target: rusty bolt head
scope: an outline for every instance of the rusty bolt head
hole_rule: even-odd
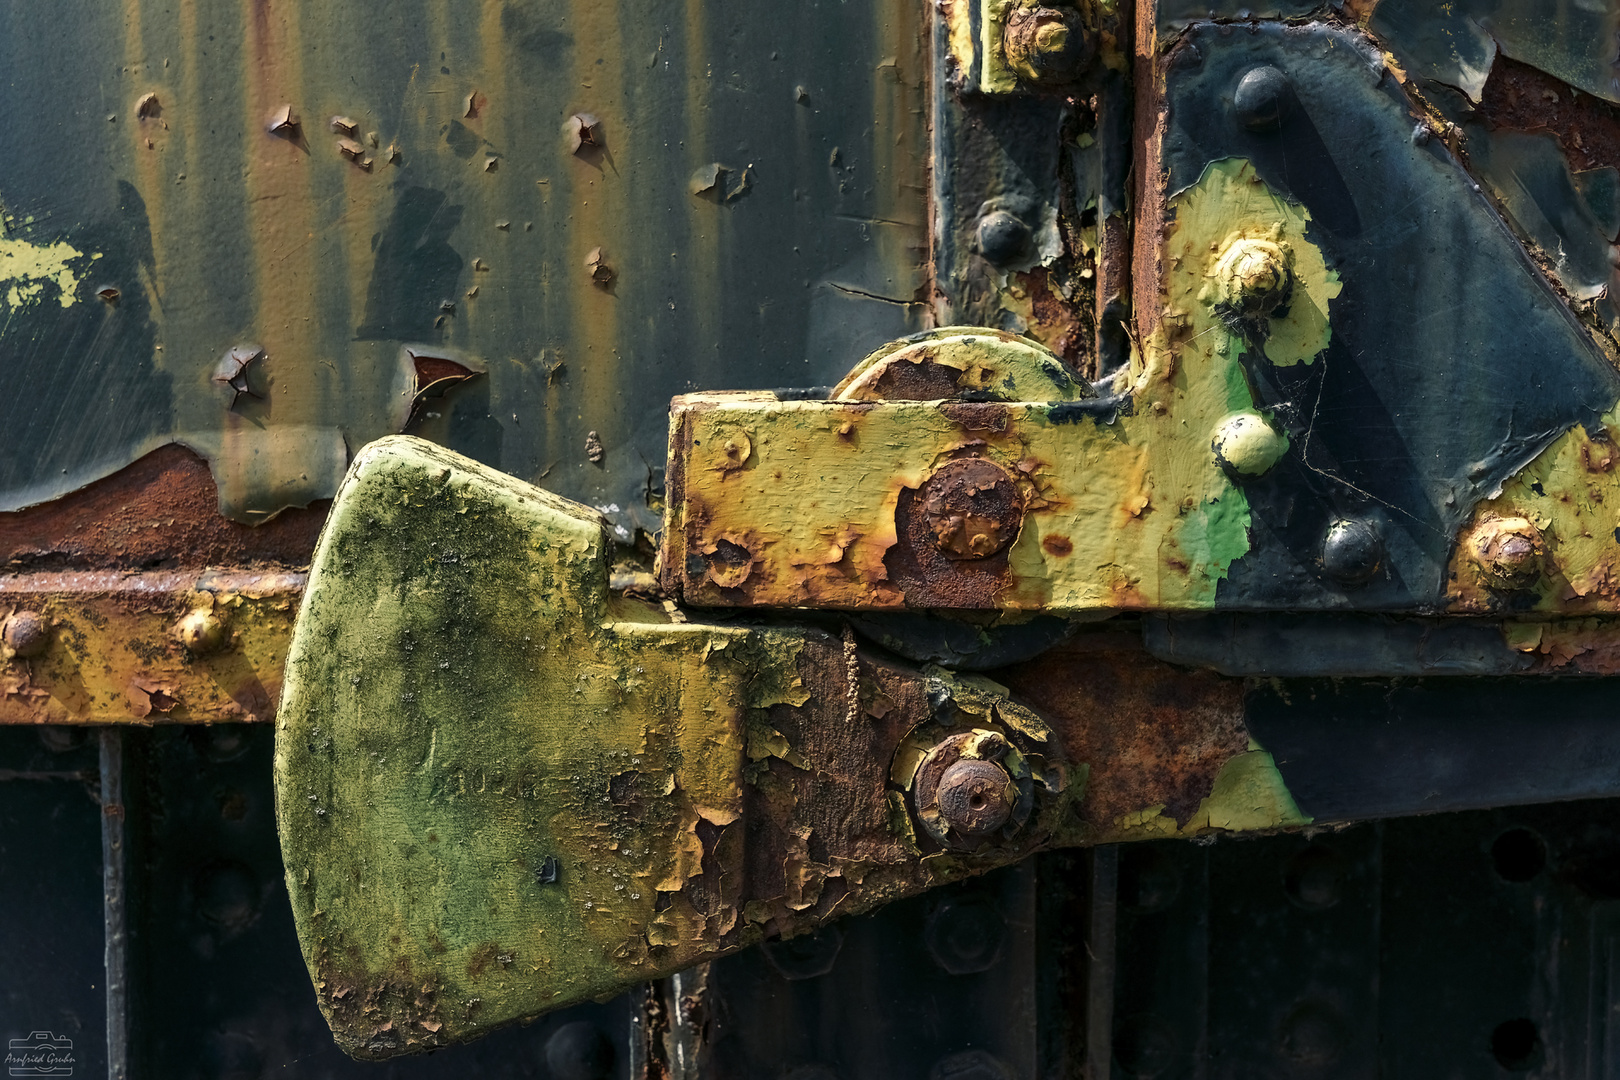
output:
[[[1032,787],[1028,765],[1001,733],[981,728],[950,735],[928,751],[912,779],[912,803],[924,831],[943,846],[972,849],[999,832],[1004,837],[1026,822],[1032,810]]]
[[[1541,533],[1531,521],[1521,516],[1500,517],[1489,514],[1469,532],[1465,542],[1465,551],[1490,584],[1503,589],[1522,589],[1532,586],[1542,573],[1545,546]]]
[[[1290,249],[1273,241],[1256,238],[1240,238],[1228,245],[1220,255],[1214,267],[1217,311],[1229,322],[1236,321],[1247,323],[1263,320],[1285,304],[1291,292],[1293,255]]]
[[[1019,533],[1024,511],[1023,497],[1015,480],[1004,468],[984,458],[967,458],[949,462],[933,473],[922,488],[924,511],[937,547],[947,558],[963,560],[985,558],[1006,548]]]
[[[1026,80],[1046,86],[1075,80],[1092,56],[1092,42],[1077,10],[1065,8],[1025,7],[1013,10],[1008,16],[1002,35],[1003,53],[1009,67]]]
[[[173,637],[193,655],[204,655],[215,652],[223,646],[226,640],[226,631],[224,621],[213,610],[197,609],[182,617],[173,629]]]
[[[1009,775],[999,764],[981,759],[962,758],[945,770],[940,780],[936,797],[941,819],[955,833],[965,837],[977,837],[989,835],[1002,827],[1010,817],[1016,800],[1016,790]]]
[[[11,656],[26,658],[37,657],[45,651],[49,643],[49,624],[42,614],[28,610],[19,610],[6,619],[0,634],[6,652]]]

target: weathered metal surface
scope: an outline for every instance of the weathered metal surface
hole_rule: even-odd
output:
[[[341,492],[318,551],[294,644],[278,727],[277,788],[288,885],[312,977],[341,1044],[356,1056],[381,1057],[462,1039],[771,937],[788,935],[1054,846],[1132,837],[1273,829],[1306,823],[1268,756],[1243,731],[1240,682],[1178,672],[1114,641],[1077,664],[1036,665],[1011,675],[1054,721],[1013,702],[1000,684],[935,668],[908,670],[817,631],[669,621],[666,610],[608,594],[604,524],[591,512],[422,442],[404,438],[366,449]],[[1090,760],[1110,763],[1101,789],[1088,782]]]
[[[406,423],[416,377],[406,347],[487,371],[419,412],[419,432],[607,510],[626,538],[655,528],[662,413],[670,395],[697,386],[830,382],[866,349],[919,326],[927,244],[926,8],[915,3],[801,3],[789,14],[748,3],[599,5],[530,0],[485,5],[470,15],[444,0],[184,6],[74,3],[45,18],[26,2],[0,6],[0,56],[11,76],[0,90],[11,150],[0,170],[0,305],[6,309],[0,339],[13,383],[30,387],[1,406],[11,452],[0,456],[0,504],[11,509],[53,498],[121,468],[158,445],[177,441],[208,457],[226,514],[245,521],[331,496],[351,450]],[[245,392],[214,378],[223,357],[246,356]],[[594,117],[592,144],[576,147],[565,127],[581,113]],[[694,186],[694,173],[719,169],[724,190]],[[606,288],[585,262],[593,250],[613,275]],[[598,463],[584,449],[590,431],[604,448]]]
[[[278,720],[277,785],[289,890],[322,1006],[349,1052],[374,1058],[462,1039],[520,1018],[606,993],[776,934],[789,934],[1015,858],[1076,829],[1067,809],[1084,789],[1085,774],[1035,715],[1012,705],[992,687],[906,671],[817,632],[669,622],[662,609],[608,596],[604,525],[595,513],[416,441],[389,441],[361,454],[320,544],[290,662],[288,688]],[[945,850],[912,824],[902,763],[962,724],[998,731],[1019,753],[1033,782],[1018,818],[967,845]]]
[[[662,558],[665,587],[698,605],[820,606],[850,609],[967,608],[1060,612],[1214,606],[1216,583],[1248,544],[1244,497],[1211,448],[1221,423],[1254,405],[1234,357],[1211,350],[1203,361],[1171,369],[1160,353],[1132,375],[1128,397],[1063,401],[876,403],[777,401],[755,395],[693,395],[677,400],[671,422],[669,519]],[[983,558],[963,559],[941,550],[934,517],[948,507],[946,473],[975,458],[997,469],[1018,495]],[[1303,301],[1308,294],[1326,306],[1328,279],[1318,262],[1314,278],[1301,274],[1301,301],[1276,328],[1277,349],[1314,351],[1325,332],[1325,312]],[[1026,376],[1016,391],[1056,398],[1065,389]],[[927,341],[890,347],[896,354],[918,359],[934,347]],[[1225,332],[1212,302],[1199,305],[1210,332]],[[991,331],[980,331],[987,356],[1006,345]],[[746,456],[726,448],[740,445],[735,432],[747,437]]]
[[[1367,26],[1407,69],[1420,78],[1460,90],[1476,102],[1497,60],[1504,56],[1528,64],[1600,98],[1620,102],[1620,60],[1613,46],[1620,27],[1620,12],[1612,4],[1550,5],[1532,0],[1468,0],[1442,7],[1406,0],[1376,0],[1359,6],[1368,11]]]
[[[0,671],[0,723],[199,723],[270,720],[279,697],[282,669],[304,575],[296,572],[158,571],[135,572],[66,570],[0,577],[0,610],[6,611],[5,666]],[[19,622],[31,625],[25,639],[16,633]]]
[[[1287,28],[1270,24],[1239,33],[1228,26],[1191,27],[1159,67],[1165,88],[1164,184],[1171,194],[1198,184],[1216,162],[1245,157],[1268,187],[1310,214],[1309,238],[1340,281],[1326,353],[1311,362],[1287,366],[1246,364],[1261,409],[1271,411],[1297,451],[1244,490],[1252,516],[1253,548],[1234,564],[1221,592],[1281,608],[1327,604],[1434,610],[1446,603],[1446,564],[1475,507],[1576,424],[1594,427],[1620,392],[1614,369],[1539,273],[1441,139],[1413,137],[1423,113],[1391,76],[1374,44],[1353,31],[1322,25]],[[1376,531],[1385,556],[1372,578],[1352,589],[1323,588],[1324,539],[1334,520],[1362,521]],[[1283,72],[1288,94],[1276,128],[1252,130],[1234,110],[1233,91],[1257,64]],[[1178,267],[1168,261],[1161,272],[1174,283]]]

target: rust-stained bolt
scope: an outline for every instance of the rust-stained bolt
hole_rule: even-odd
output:
[[[1339,519],[1330,525],[1324,537],[1322,553],[1322,565],[1327,574],[1341,585],[1348,586],[1358,585],[1372,578],[1383,564],[1384,547],[1377,529],[1371,522],[1357,519]]]
[[[966,458],[949,462],[934,472],[924,484],[922,490],[924,511],[937,547],[948,558],[965,560],[985,558],[1006,548],[1018,534],[1024,513],[1023,497],[1014,478],[998,464],[982,458]]]
[[[1526,517],[1486,515],[1468,534],[1465,541],[1465,551],[1490,584],[1501,589],[1523,589],[1533,585],[1542,573],[1545,545],[1539,529]]]
[[[985,836],[1001,828],[1010,818],[1017,793],[1008,774],[999,764],[981,759],[962,758],[945,770],[940,780],[936,798],[941,819],[954,832],[963,836]]]
[[[1000,732],[973,729],[947,737],[926,754],[912,781],[912,802],[919,822],[926,833],[944,845],[971,849],[998,832],[1006,835],[1013,826],[1022,825],[1032,811],[1032,788],[1028,765]]]
[[[1292,87],[1287,75],[1273,66],[1261,66],[1250,69],[1240,79],[1233,95],[1233,107],[1241,123],[1251,131],[1274,131],[1280,126],[1292,94]]]
[[[44,616],[37,612],[29,610],[18,610],[6,619],[0,631],[0,639],[3,643],[5,651],[9,656],[28,658],[36,657],[44,653],[49,643],[49,625]]]
[[[1212,274],[1215,281],[1217,313],[1235,329],[1253,330],[1264,326],[1265,320],[1287,302],[1292,290],[1293,255],[1289,247],[1266,239],[1247,237],[1235,240],[1223,250],[1216,262]]]
[[[1028,253],[1032,238],[1030,227],[1020,218],[1007,210],[995,210],[985,214],[979,219],[976,230],[979,251],[987,261],[998,266],[1009,264],[1023,257]]]
[[[224,620],[211,609],[197,609],[188,613],[177,622],[172,631],[173,637],[193,655],[205,655],[218,651],[226,640],[226,630]]]
[[[1287,450],[1288,441],[1257,413],[1245,412],[1231,415],[1218,425],[1213,435],[1211,448],[1217,463],[1241,477],[1256,477],[1268,471]]]
[[[1013,10],[1007,17],[1002,36],[1003,53],[1008,66],[1027,81],[1048,85],[1068,82],[1076,78],[1091,58],[1092,42],[1078,11],[1070,8],[1022,7]]]
[[[713,434],[704,442],[711,448],[718,448],[720,459],[713,467],[723,472],[730,472],[742,468],[753,455],[753,442],[747,432],[740,426],[729,424],[724,424],[717,427]]]

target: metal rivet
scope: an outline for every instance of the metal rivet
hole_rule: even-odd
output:
[[[1237,413],[1222,421],[1217,427],[1212,438],[1211,447],[1216,462],[1230,471],[1244,477],[1255,477],[1267,472],[1286,451],[1288,443],[1259,413]]]
[[[1287,863],[1284,872],[1284,890],[1288,900],[1304,910],[1325,910],[1336,905],[1341,897],[1344,869],[1342,861],[1333,850],[1322,844],[1313,843],[1296,853]]]
[[[1465,552],[1491,586],[1507,590],[1523,589],[1532,586],[1542,574],[1545,545],[1540,532],[1532,522],[1521,516],[1500,517],[1489,514],[1470,530],[1465,541]]]
[[[1045,7],[1016,8],[1008,16],[1002,35],[1003,53],[1008,66],[1026,80],[1046,85],[1072,81],[1091,59],[1092,41],[1076,10]]]
[[[931,954],[942,969],[954,975],[974,974],[988,970],[1000,959],[1005,933],[1005,920],[990,897],[972,893],[943,899],[930,913],[925,928],[924,938]]]
[[[226,629],[223,620],[213,610],[199,609],[188,613],[180,619],[173,629],[173,638],[194,655],[205,655],[216,651],[226,642]]]
[[[1005,265],[1021,258],[1028,252],[1031,241],[1031,232],[1028,225],[1016,215],[1004,210],[996,210],[982,216],[977,223],[977,237],[979,250],[985,259],[995,265]]]
[[[834,967],[843,942],[843,933],[837,926],[823,928],[813,933],[801,935],[788,939],[763,942],[762,949],[767,960],[784,980],[799,981],[819,977],[830,972]]]
[[[1248,237],[1235,240],[1222,251],[1212,271],[1216,288],[1215,311],[1234,331],[1252,333],[1264,329],[1266,319],[1286,304],[1291,294],[1293,258],[1291,248],[1270,240]]]
[[[1023,497],[1014,478],[998,464],[982,458],[968,458],[949,462],[933,473],[921,488],[924,511],[937,548],[948,558],[962,560],[986,558],[1006,548],[1019,533],[1024,511]]]
[[[936,797],[941,818],[952,831],[965,836],[986,835],[1002,827],[1010,817],[1016,798],[1016,791],[1006,771],[994,762],[965,758],[951,765],[941,777]]]
[[[1237,117],[1244,126],[1255,131],[1273,131],[1279,128],[1292,94],[1292,87],[1287,75],[1273,66],[1262,66],[1251,69],[1242,76],[1233,94],[1233,104]]]
[[[208,922],[233,936],[248,927],[255,919],[259,911],[261,891],[253,871],[244,864],[232,861],[216,863],[202,869],[195,880],[194,891],[197,912]]]
[[[1380,568],[1384,557],[1384,547],[1377,530],[1370,522],[1356,519],[1342,519],[1332,523],[1325,533],[1321,560],[1326,574],[1345,586],[1360,584],[1372,578]]]
[[[552,1076],[558,1080],[605,1080],[613,1073],[614,1047],[601,1029],[589,1021],[579,1020],[560,1026],[547,1040],[545,1048],[546,1063]]]
[[[11,656],[26,658],[36,657],[44,653],[49,643],[49,624],[40,613],[29,610],[21,610],[12,614],[5,622],[0,634],[6,652]]]

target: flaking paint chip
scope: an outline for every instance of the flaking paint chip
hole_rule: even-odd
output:
[[[601,288],[606,289],[611,285],[616,276],[615,271],[607,264],[601,247],[596,247],[589,252],[585,261],[586,268],[594,284]]]
[[[337,147],[341,155],[354,162],[358,163],[364,155],[364,146],[358,142],[348,138],[340,138],[337,143]]]
[[[141,120],[158,116],[161,112],[161,106],[157,95],[153,92],[148,92],[140,97],[136,103],[135,112],[136,117]]]
[[[296,138],[298,133],[299,121],[292,111],[290,104],[279,107],[274,113],[271,118],[268,129],[272,134],[288,138]]]
[[[570,154],[579,155],[591,149],[603,147],[604,143],[602,138],[601,121],[595,115],[588,113],[577,113],[570,116],[563,126]]]
[[[333,132],[350,139],[357,137],[359,128],[356,121],[345,116],[333,116],[330,120],[330,127]]]
[[[587,433],[585,444],[586,455],[591,464],[601,464],[605,456],[604,448],[597,432],[592,430]]]

